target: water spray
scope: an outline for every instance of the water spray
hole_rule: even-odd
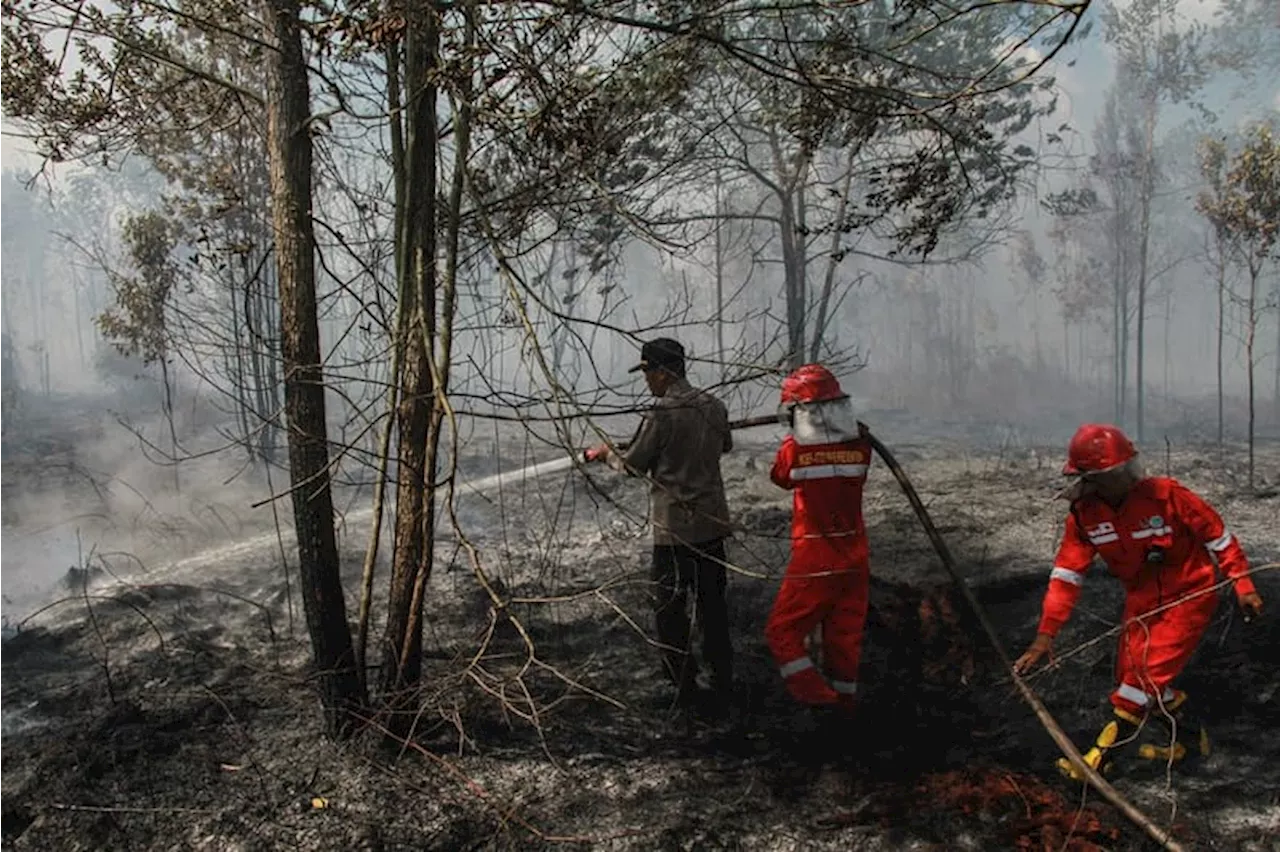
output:
[[[173,562],[161,569],[166,575],[201,574],[216,569],[229,561],[239,560],[259,552],[277,547],[277,533],[273,530],[234,542],[205,550]],[[582,461],[582,450],[562,457],[460,483],[455,488],[458,494],[476,494],[570,470]],[[729,427],[732,431],[766,425],[777,425],[776,415],[764,415],[729,422]],[[363,525],[372,519],[373,508],[363,508],[345,514],[343,524],[349,526]],[[281,530],[287,547],[292,544],[294,533],[290,530]]]

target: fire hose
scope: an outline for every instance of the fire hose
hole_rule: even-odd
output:
[[[1172,852],[1183,852],[1184,847],[1154,821],[1129,801],[1092,767],[1085,763],[1080,752],[1035,692],[1014,669],[1011,661],[990,618],[958,570],[948,547],[907,475],[888,448],[868,430],[862,429],[862,434],[889,469],[909,501],[944,567],[970,607],[1005,669],[1011,673],[1012,681],[1043,727],[1068,760],[1103,797],[1163,848]],[[729,422],[729,430],[734,430],[778,423],[776,415],[765,415]],[[627,444],[618,444],[618,449],[624,449]]]
[[[985,611],[958,570],[947,546],[906,474],[892,454],[873,434],[865,433],[873,448],[885,463],[903,490],[945,568],[971,608],[1006,670],[1010,672],[1013,682],[1044,728],[1070,762],[1103,797],[1165,849],[1180,852],[1184,849],[1172,836],[1130,802],[1094,769],[1084,762],[1079,751],[1032,688],[1015,671],[994,627]]]
[[[728,429],[731,431],[767,425],[778,425],[779,421],[776,415],[762,415],[728,422]],[[620,442],[614,445],[619,450],[624,450],[629,446],[629,442]],[[587,450],[582,451],[584,461],[591,461],[591,459],[586,457]]]

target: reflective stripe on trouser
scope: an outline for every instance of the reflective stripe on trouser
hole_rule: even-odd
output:
[[[823,703],[829,703],[840,695],[851,695],[855,692],[869,592],[869,570],[865,565],[843,571],[826,571],[818,575],[805,575],[789,570],[782,583],[766,623],[765,634],[770,650],[794,698],[811,703],[818,696]],[[822,627],[822,643],[825,668],[832,681],[829,685],[812,665],[805,648],[805,638],[819,623]],[[814,678],[821,681],[821,689]]]
[[[1217,595],[1205,594],[1127,626],[1120,640],[1117,659],[1117,687],[1110,699],[1114,707],[1135,715],[1140,716],[1175,699],[1177,692],[1171,688],[1172,681],[1179,675],[1194,652],[1217,608]],[[1128,621],[1136,615],[1126,609],[1125,617]]]
[[[805,704],[833,704],[839,697],[818,671],[808,656],[786,662],[778,668],[792,697]]]

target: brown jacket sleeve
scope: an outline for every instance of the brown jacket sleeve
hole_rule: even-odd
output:
[[[614,469],[632,476],[645,475],[652,472],[665,441],[665,419],[661,415],[661,409],[656,407],[645,414],[632,441],[624,452],[620,454],[610,450],[605,461]]]

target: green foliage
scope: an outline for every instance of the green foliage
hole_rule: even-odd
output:
[[[1280,73],[1280,25],[1275,0],[1219,0],[1214,13],[1216,21],[1206,45],[1206,54],[1216,67],[1236,72],[1246,81],[1261,80],[1274,82],[1275,74]]]
[[[1196,207],[1226,240],[1242,254],[1254,276],[1263,265],[1277,255],[1280,220],[1280,145],[1272,123],[1257,123],[1246,132],[1241,149],[1229,157],[1226,143],[1217,139],[1205,139],[1200,146],[1201,170],[1209,186],[1197,196]]]
[[[549,218],[557,231],[571,226],[596,269],[608,262],[621,238],[674,217],[676,195],[715,159],[725,102],[743,108],[733,119],[779,131],[799,150],[839,149],[873,142],[864,171],[866,187],[844,221],[825,225],[849,232],[885,222],[896,252],[929,254],[942,230],[965,218],[986,218],[1009,198],[1035,153],[1008,140],[1053,106],[1044,96],[1052,78],[1029,79],[1033,59],[1016,48],[1056,49],[1088,5],[1061,7],[1032,2],[897,2],[761,7],[748,11],[702,2],[633,3],[604,0],[565,8],[509,3],[482,7],[479,61],[462,42],[455,9],[443,6],[438,81],[444,92],[473,99],[477,143],[468,175],[499,235],[516,239],[536,220]],[[4,74],[6,114],[35,129],[38,146],[53,159],[137,150],[213,212],[262,196],[248,184],[265,178],[215,164],[230,127],[260,128],[262,43],[245,7],[217,0],[186,0],[172,9],[143,2],[82,5],[67,41],[76,51],[75,73],[56,44],[69,23],[65,7],[43,0],[6,3]],[[321,81],[336,114],[367,115],[368,59],[403,38],[404,19],[389,7],[361,2],[316,11],[310,30],[318,59],[330,62]]]
[[[111,279],[116,292],[116,303],[94,318],[100,329],[122,354],[139,357],[146,365],[165,357],[169,345],[165,313],[171,292],[178,279],[178,271],[173,255],[177,240],[174,226],[168,217],[161,213],[154,211],[129,218],[123,229],[123,236],[135,275],[112,274]]]
[[[1208,29],[1202,24],[1180,20],[1178,0],[1127,0],[1124,4],[1109,3],[1103,10],[1104,38],[1115,50],[1118,79],[1123,80],[1131,95],[1139,100],[1164,99],[1178,104],[1192,97],[1204,83],[1208,74],[1205,43]]]

